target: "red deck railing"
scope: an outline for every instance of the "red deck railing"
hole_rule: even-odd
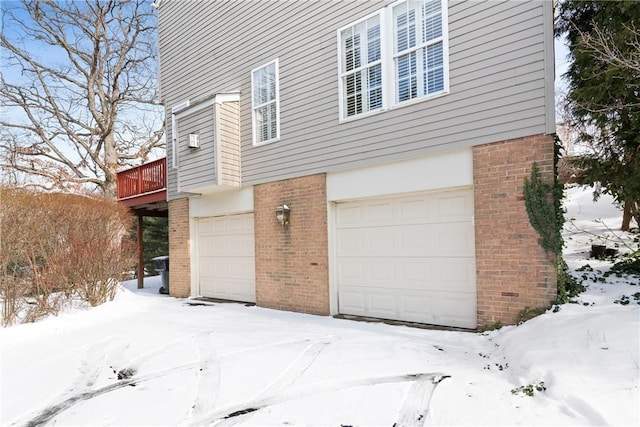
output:
[[[166,190],[166,157],[123,171],[117,173],[117,196],[119,200],[135,197],[162,190]]]

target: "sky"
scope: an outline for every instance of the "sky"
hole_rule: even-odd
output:
[[[36,323],[11,326],[0,331],[0,426],[52,425],[63,426],[288,425],[331,426],[450,425],[486,426],[529,425],[640,425],[640,278],[604,276],[612,261],[589,259],[590,244],[604,244],[625,253],[638,248],[633,235],[617,232],[622,214],[605,195],[595,204],[588,189],[571,188],[566,199],[565,258],[573,274],[586,277],[587,290],[570,304],[560,305],[523,324],[484,333],[433,330],[347,320],[266,309],[235,303],[208,303],[159,295],[160,277],[147,278],[143,291],[136,288],[136,281],[124,282],[115,300],[93,309],[77,308]]]

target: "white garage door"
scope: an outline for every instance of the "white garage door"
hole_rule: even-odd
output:
[[[206,297],[251,302],[255,302],[255,267],[254,244],[254,218],[253,213],[202,218],[197,219],[197,244],[198,282],[201,295]]]
[[[443,192],[405,195],[392,198],[362,200],[337,204],[336,236],[338,303],[339,313],[440,325],[476,328],[476,300],[473,190],[458,190]]]

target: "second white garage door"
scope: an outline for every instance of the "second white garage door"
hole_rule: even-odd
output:
[[[255,266],[254,243],[254,213],[243,214],[211,217],[197,219],[197,242],[198,282],[200,294],[205,297],[251,302],[255,302]]]
[[[338,304],[339,313],[432,324],[468,328],[476,328],[476,300],[473,190],[469,189],[443,192],[404,195],[391,198],[361,200],[336,204],[336,252]]]

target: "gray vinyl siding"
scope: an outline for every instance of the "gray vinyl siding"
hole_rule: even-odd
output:
[[[224,92],[240,91],[241,176],[243,186],[293,177],[388,162],[437,152],[548,132],[553,126],[553,86],[552,17],[551,1],[451,1],[448,8],[450,89],[448,94],[347,121],[339,121],[337,30],[393,2],[388,0],[372,1],[230,1],[200,2],[165,0],[159,10],[162,96],[168,109],[187,99],[194,100]],[[277,142],[259,146],[252,146],[251,89],[250,70],[279,58],[281,139]],[[172,178],[169,172],[169,198],[178,197]]]
[[[215,142],[215,134],[214,105],[187,115],[179,115],[177,119],[178,160],[179,164],[178,175],[180,190],[185,191],[193,191],[199,187],[216,184]],[[188,147],[188,140],[190,132],[199,134],[200,148],[193,149]]]

